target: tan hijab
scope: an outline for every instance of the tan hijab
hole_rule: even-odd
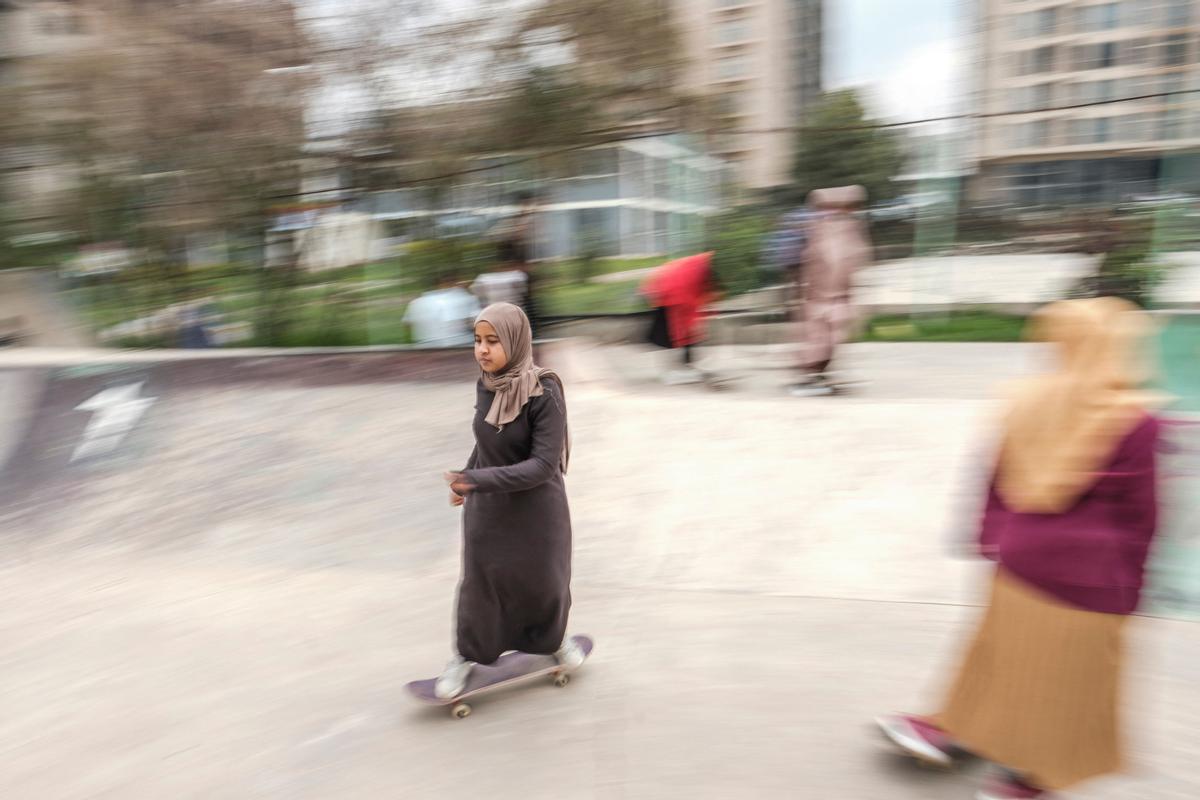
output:
[[[998,472],[997,490],[1006,504],[1017,512],[1053,514],[1068,511],[1093,484],[1122,441],[1150,409],[1162,403],[1160,398],[1138,389],[1149,376],[1143,348],[1150,329],[1148,318],[1132,304],[1114,297],[1056,302],[1037,313],[1030,327],[1031,338],[1058,346],[1059,367],[1049,374],[1018,383],[1006,422]]]
[[[565,399],[565,390],[560,376],[551,369],[537,366],[533,361],[532,334],[529,321],[522,308],[510,303],[503,302],[490,305],[477,316],[475,324],[485,320],[495,329],[508,358],[508,363],[503,371],[493,375],[481,370],[481,379],[485,388],[495,393],[491,406],[484,420],[499,430],[516,419],[530,398],[540,396],[545,392],[540,381],[547,377],[556,381]],[[565,433],[560,468],[566,474],[570,451],[569,430]]]

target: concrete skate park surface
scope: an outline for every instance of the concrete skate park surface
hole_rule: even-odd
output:
[[[484,794],[499,798],[785,798],[938,800],[969,797],[981,769],[956,777],[917,770],[887,752],[868,725],[875,713],[930,709],[978,610],[986,568],[958,556],[969,529],[997,381],[1029,370],[1036,352],[1009,345],[864,345],[853,348],[847,366],[868,382],[854,397],[801,401],[784,396],[786,351],[712,349],[705,364],[741,377],[729,393],[653,385],[655,356],[636,349],[561,347],[542,356],[566,373],[575,450],[569,480],[575,535],[572,630],[595,636],[597,651],[569,687],[535,686],[481,700],[464,722],[408,701],[402,684],[437,672],[447,658],[459,551],[459,512],[448,506],[440,472],[462,465],[469,451],[474,371],[466,352],[197,356],[31,352],[11,354],[0,376],[4,500],[0,548],[0,794],[6,798],[440,798]],[[1067,797],[1179,800],[1200,796],[1200,628],[1187,622],[1145,618],[1136,623],[1128,710],[1134,771]]]

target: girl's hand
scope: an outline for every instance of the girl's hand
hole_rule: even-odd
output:
[[[476,488],[475,485],[465,482],[463,474],[458,472],[446,472],[443,477],[449,485],[452,492],[463,498]]]
[[[464,505],[466,498],[451,489],[450,492],[450,505],[453,507],[458,507]]]

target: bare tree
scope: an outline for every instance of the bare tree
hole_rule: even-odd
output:
[[[298,190],[299,167],[305,139],[303,114],[309,58],[306,43],[289,0],[193,0],[187,3],[134,0],[96,0],[87,5],[90,23],[96,26],[95,46],[47,57],[44,72],[71,98],[71,113],[47,123],[46,137],[67,164],[76,166],[83,187],[111,186],[142,243],[165,256],[178,251],[189,234],[217,230],[262,231],[273,204]],[[76,218],[95,214],[95,208],[75,206]],[[85,189],[80,195],[89,205],[96,197]]]

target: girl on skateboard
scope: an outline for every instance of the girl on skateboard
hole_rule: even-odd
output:
[[[457,592],[456,655],[436,682],[435,694],[444,700],[462,693],[473,664],[491,664],[509,649],[536,654],[554,654],[566,668],[579,667],[586,654],[565,634],[570,606],[571,524],[564,479],[570,455],[564,389],[559,375],[533,362],[531,326],[525,313],[514,304],[498,303],[487,307],[474,322],[475,357],[480,367],[473,427],[476,444],[463,470],[446,473],[451,505],[464,508],[462,578]]]
[[[971,752],[1002,767],[992,786],[979,794],[979,800],[1030,800],[1122,768],[1120,709],[1127,622],[1138,606],[1147,554],[1156,530],[1157,507],[1155,455],[1159,424],[1151,412],[1156,399],[1138,389],[1144,374],[1137,353],[1145,320],[1132,304],[1111,297],[1054,303],[1035,319],[1036,337],[1057,346],[1060,364],[1053,373],[1024,383],[1015,394],[1004,427],[998,462],[987,497],[979,544],[980,554],[996,562],[989,605],[937,717],[895,715],[878,720],[885,734],[901,749],[923,761],[949,766],[957,752]]]

